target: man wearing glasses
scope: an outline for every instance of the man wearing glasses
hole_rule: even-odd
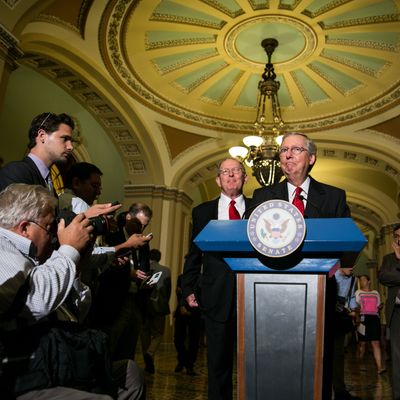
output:
[[[342,189],[319,182],[312,178],[309,174],[315,164],[317,156],[317,149],[315,143],[303,133],[291,132],[284,135],[279,152],[280,166],[286,179],[274,185],[254,190],[250,209],[254,209],[258,205],[269,200],[279,199],[288,201],[294,204],[306,218],[341,218],[350,217],[350,211],[346,202],[346,193]],[[337,339],[339,334],[332,323],[333,308],[336,298],[336,283],[334,279],[328,279],[327,288],[327,297],[325,327],[325,336],[323,386],[323,399],[331,398],[332,384],[335,394],[335,400],[350,399],[359,399],[352,395],[346,390],[344,378],[344,357],[337,356],[343,353],[340,343]]]
[[[392,371],[392,384],[393,400],[400,400],[400,224],[396,224],[393,228],[393,240],[392,245],[394,252],[384,256],[380,270],[378,275],[380,283],[388,287],[388,291],[386,307],[385,311],[387,324],[390,330],[391,355]]]
[[[345,191],[336,187],[321,183],[312,178],[309,174],[316,161],[317,155],[317,151],[315,143],[304,134],[294,132],[285,134],[279,151],[281,168],[286,178],[284,181],[268,187],[256,189],[253,194],[251,207],[255,207],[262,202],[275,199],[280,199],[288,201],[292,203],[298,201],[300,208],[303,203],[303,214],[305,218],[327,218],[350,217],[350,212],[346,202],[346,196]]]
[[[236,331],[236,295],[235,276],[226,263],[220,257],[208,253],[204,255],[199,248],[192,242],[190,250],[185,262],[182,280],[182,296],[190,307],[201,307],[204,315],[207,340],[208,378],[208,400],[231,400],[233,391],[232,378],[235,335]],[[238,160],[229,158],[221,162],[218,168],[216,182],[221,190],[221,196],[215,199],[201,204],[193,209],[192,216],[193,225],[192,234],[192,240],[196,237],[209,221],[215,219],[221,220],[240,219],[248,206],[248,200],[242,195],[242,190],[247,178],[244,167]]]

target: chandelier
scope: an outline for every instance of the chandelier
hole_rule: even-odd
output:
[[[280,82],[275,80],[276,76],[271,59],[272,54],[278,45],[278,41],[272,37],[262,40],[261,45],[264,49],[268,58],[262,77],[258,84],[257,116],[254,125],[254,135],[248,136],[243,139],[245,146],[234,146],[229,149],[230,155],[244,161],[246,165],[252,168],[253,173],[260,185],[265,186],[271,185],[279,181],[283,175],[280,168],[279,157],[279,141],[284,124],[281,115],[279,101],[277,94],[280,86]]]

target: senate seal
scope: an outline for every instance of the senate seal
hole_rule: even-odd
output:
[[[298,209],[292,204],[283,200],[270,200],[258,205],[251,214],[248,221],[247,230],[248,239],[256,251],[268,257],[272,257],[277,258],[286,256],[296,251],[303,242],[305,235],[306,228],[304,218]]]

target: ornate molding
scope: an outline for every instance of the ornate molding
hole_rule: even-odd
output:
[[[180,202],[189,208],[194,201],[183,191],[173,187],[169,187],[162,185],[154,185],[150,184],[136,185],[129,184],[124,186],[125,196],[128,197],[137,197],[141,198],[143,197],[160,198],[163,200],[171,200],[176,202]]]
[[[24,55],[23,51],[19,48],[19,40],[11,33],[0,23],[0,58],[4,60],[7,65],[12,69],[10,70],[15,70],[18,66],[17,60],[18,60]]]
[[[125,163],[130,174],[134,175],[147,173],[147,171],[141,150],[134,132],[132,132],[121,115],[115,111],[113,105],[107,101],[99,91],[87,81],[66,66],[53,59],[41,55],[31,54],[27,54],[21,60],[22,63],[34,69],[61,87],[88,110],[111,137],[124,158]]]

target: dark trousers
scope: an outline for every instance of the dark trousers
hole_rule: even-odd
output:
[[[390,323],[390,334],[391,352],[392,374],[392,380],[393,400],[400,400],[400,306],[395,306]]]
[[[233,390],[232,376],[234,355],[236,351],[235,345],[236,341],[236,318],[233,318],[226,322],[217,322],[206,316],[205,317],[205,328],[207,340],[208,370],[208,400],[232,400]]]
[[[178,363],[187,368],[192,369],[197,358],[202,323],[202,319],[198,313],[189,315],[181,315],[178,309],[175,315],[174,343],[177,353],[177,357]]]

